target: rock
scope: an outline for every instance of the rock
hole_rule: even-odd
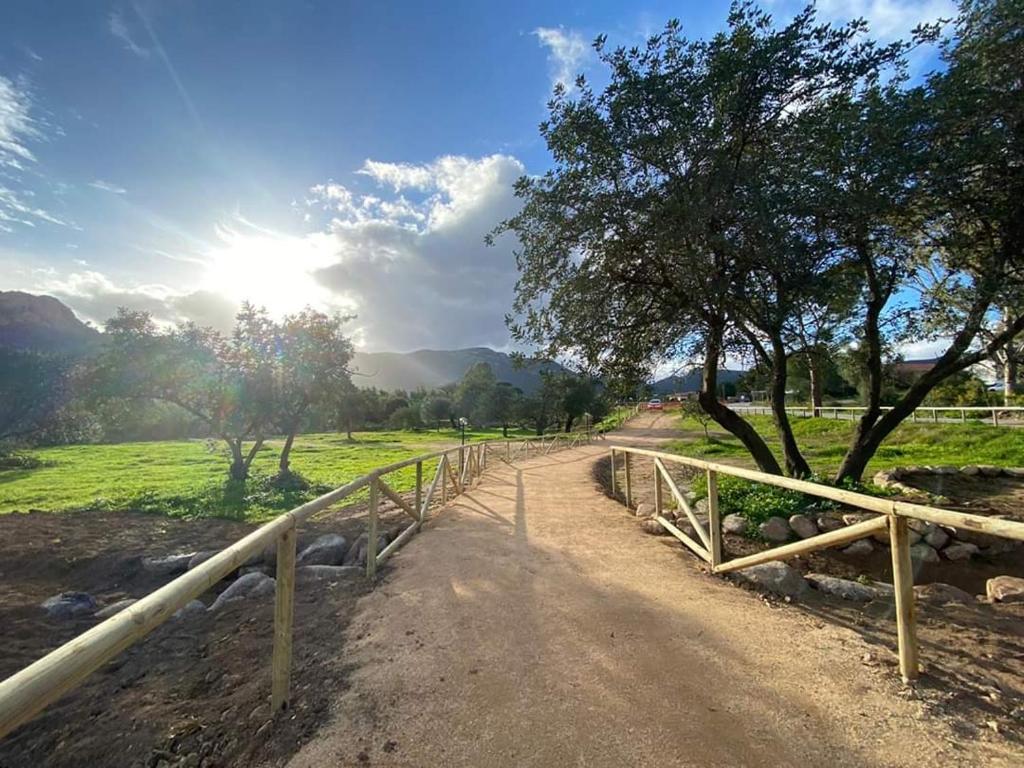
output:
[[[365,573],[365,569],[359,566],[315,565],[297,567],[296,571],[298,579],[307,578],[321,580],[335,581],[348,577],[357,577]]]
[[[1003,473],[1003,468],[993,465],[979,465],[978,469],[981,475],[987,477],[1000,477]]]
[[[950,537],[942,528],[935,526],[932,530],[925,534],[923,538],[924,542],[935,549],[941,549],[949,543]]]
[[[676,527],[685,535],[698,542],[701,542],[694,527],[690,524],[688,520],[677,521]]]
[[[960,541],[970,543],[982,548],[996,546],[1001,544],[1006,540],[998,536],[961,528],[955,529],[954,538]]]
[[[933,523],[928,522],[914,518],[909,518],[907,522],[908,528],[909,530],[921,535],[924,536],[936,527]]]
[[[791,530],[788,523],[784,518],[778,517],[770,517],[768,520],[758,526],[758,530],[761,536],[766,540],[773,543],[781,543],[786,541],[790,538]]]
[[[94,615],[96,618],[105,619],[113,616],[138,601],[134,598],[128,598],[116,602],[97,611]]]
[[[789,518],[788,522],[791,529],[796,533],[799,538],[804,539],[811,538],[819,533],[818,528],[814,521],[805,515],[799,514],[794,514]]]
[[[808,588],[807,582],[800,573],[785,563],[777,561],[753,566],[738,571],[737,575],[759,588],[781,596],[792,597],[797,597],[803,594]]]
[[[832,516],[826,515],[822,515],[817,518],[817,523],[818,527],[821,532],[829,532],[843,528],[845,524],[842,519]]]
[[[1009,477],[1024,478],[1024,468],[1003,468],[1003,474]]]
[[[872,483],[876,486],[883,488],[887,487],[896,480],[896,473],[892,471],[879,471],[872,477]]]
[[[970,465],[960,467],[960,473],[964,475],[970,476],[974,476],[979,475],[981,470],[978,466]]]
[[[367,547],[368,537],[364,531],[349,548],[341,564],[346,566],[351,565],[361,566],[366,564],[367,554]],[[387,537],[382,534],[378,538],[377,552],[381,552],[388,543]]]
[[[640,526],[644,532],[653,535],[666,535],[667,533],[666,529],[655,519],[651,518],[648,518],[641,521]]]
[[[342,535],[332,533],[320,536],[311,544],[298,554],[296,562],[302,565],[342,565],[348,550],[348,542]]]
[[[208,550],[196,553],[191,557],[187,565],[187,570],[191,570],[219,553],[219,550]]]
[[[143,569],[148,572],[168,576],[181,574],[188,570],[190,561],[197,555],[193,552],[191,553],[184,553],[152,558],[143,558],[142,563]]]
[[[1024,602],[1024,578],[1003,575],[989,579],[986,584],[986,594],[989,599],[995,602]]]
[[[875,550],[871,543],[871,542],[865,539],[862,539],[854,542],[841,551],[845,554],[857,556],[861,556],[870,554]]]
[[[941,552],[949,561],[958,561],[970,559],[973,555],[978,553],[979,549],[976,545],[965,542],[959,542],[951,544]]]
[[[74,591],[61,593],[49,598],[40,605],[52,618],[63,619],[70,619],[80,615],[93,614],[98,610],[99,606],[94,597],[87,593]]]
[[[870,513],[847,513],[842,515],[842,518],[844,525],[849,526],[870,520],[878,516]]]
[[[695,514],[699,516],[708,516],[709,512],[709,502],[706,497],[698,500],[693,504],[691,506]]]
[[[932,474],[937,475],[954,475],[959,473],[959,469],[957,467],[949,465],[940,465],[938,466],[932,466],[928,467],[928,471]]]
[[[186,619],[195,615],[205,614],[206,610],[205,604],[199,600],[192,600],[173,614],[172,619],[177,620]]]
[[[980,550],[980,553],[986,557],[994,557],[1011,552],[1021,546],[1021,542],[1012,540],[1001,539]]]
[[[919,563],[936,563],[940,561],[938,553],[934,548],[923,542],[921,542],[910,547],[910,554],[912,561]]]
[[[876,598],[876,591],[871,587],[852,580],[844,579],[821,574],[809,574],[805,577],[811,585],[820,591],[829,594],[835,595],[847,600],[865,602]]]
[[[638,503],[635,509],[635,515],[642,518],[649,517],[654,514],[654,508],[652,504],[644,503]]]
[[[258,597],[273,593],[276,586],[276,581],[260,572],[253,572],[240,577],[224,590],[207,610],[211,612],[215,612],[228,602],[246,597]]]
[[[975,598],[970,594],[954,586],[943,583],[930,583],[932,584],[918,585],[913,588],[915,599],[936,604],[954,603],[965,604],[975,604]]]
[[[743,516],[734,513],[725,516],[722,520],[722,528],[725,533],[740,535],[745,535],[747,527],[747,521]]]
[[[250,565],[241,567],[238,572],[240,576],[243,576],[250,573],[262,573],[269,576],[274,572],[269,566],[262,564],[257,565]]]

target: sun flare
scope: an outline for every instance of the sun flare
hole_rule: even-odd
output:
[[[274,317],[296,312],[307,306],[322,309],[340,309],[338,298],[317,282],[314,272],[333,263],[336,257],[330,238],[313,235],[299,237],[248,226],[245,231],[223,226],[218,228],[219,244],[208,253],[208,261],[203,281],[204,288],[238,302],[247,301],[266,308]]]

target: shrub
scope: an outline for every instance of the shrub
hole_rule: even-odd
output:
[[[754,532],[759,524],[775,516],[786,518],[803,510],[809,505],[809,501],[803,494],[726,475],[719,474],[718,479],[719,509],[721,514],[739,514],[747,520],[749,528]],[[707,497],[706,476],[699,476],[694,484],[693,488],[697,497]]]

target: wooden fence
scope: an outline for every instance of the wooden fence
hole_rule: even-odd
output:
[[[621,456],[624,483],[622,497],[628,507],[633,505],[633,457],[650,458],[654,465],[654,510],[658,523],[708,564],[714,573],[726,573],[775,560],[783,560],[821,549],[846,544],[888,529],[892,556],[900,672],[906,682],[918,676],[918,656],[908,521],[912,519],[1024,541],[1024,523],[940,509],[861,494],[833,487],[678,455],[624,446],[611,446],[612,494],[618,496],[617,459]],[[718,474],[729,475],[806,494],[862,510],[879,513],[879,517],[744,557],[723,562],[720,513],[717,489]],[[708,522],[706,528],[666,469],[667,462],[706,471],[708,495]],[[699,541],[693,539],[663,516],[665,485],[697,534]]]
[[[468,489],[486,468],[489,460],[516,461],[591,442],[591,432],[574,433],[481,442],[421,455],[379,468],[272,520],[189,571],[63,645],[0,683],[0,739],[83,682],[91,673],[171,618],[178,610],[274,544],[277,552],[271,693],[272,713],[288,705],[291,670],[297,529],[300,524],[364,488],[369,489],[366,576],[373,579],[379,566],[420,529],[438,495],[440,505]],[[413,520],[395,539],[378,553],[378,527],[381,497],[392,502]],[[411,502],[386,483],[385,476],[410,466],[416,466],[416,483]],[[424,495],[423,466],[436,459],[438,464]]]
[[[973,420],[989,419],[994,426],[1007,425],[1019,425],[1024,417],[1024,407],[1016,406],[1007,407],[997,406],[920,406],[911,413],[910,422],[927,421],[935,423],[967,422],[969,418]],[[862,406],[823,406],[815,408],[811,406],[786,406],[786,412],[802,417],[831,418],[841,420],[854,420],[868,409]],[[759,415],[772,415],[771,406],[747,404],[730,404],[732,408],[738,412]],[[891,407],[880,407],[881,412],[890,411]]]

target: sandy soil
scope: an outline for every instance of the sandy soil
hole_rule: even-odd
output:
[[[607,453],[600,445],[491,471],[482,484],[446,510],[395,558],[374,592],[363,598],[337,648],[353,666],[349,688],[336,694],[333,721],[288,764],[297,768],[330,765],[603,765],[915,765],[933,761],[961,765],[1021,765],[1024,750],[1001,735],[931,714],[921,695],[898,684],[889,653],[864,627],[781,606],[701,572],[676,544],[643,534],[621,505],[603,495],[594,478],[595,466]],[[615,440],[650,444],[673,435],[668,420],[655,416],[635,423]]]
[[[273,616],[273,597],[231,603],[216,613],[168,623],[89,677],[85,684],[0,742],[0,768],[55,768],[201,765],[205,768],[282,764],[327,720],[334,695],[347,684],[347,657],[327,651],[347,624],[359,598],[370,589],[362,578],[335,583],[302,581],[297,587],[293,709],[268,726]],[[65,621],[48,617],[38,606],[46,598],[66,590],[89,591],[106,606],[127,597],[141,597],[170,579],[149,574],[141,565],[141,557],[221,548],[250,532],[252,525],[222,520],[178,520],[138,513],[83,512],[62,514],[40,513],[0,515],[0,678],[6,677],[99,622],[92,615]],[[300,545],[325,532],[340,532],[353,541],[365,528],[364,509],[349,508],[333,511],[301,531]],[[202,598],[208,603],[229,582],[224,582]]]

